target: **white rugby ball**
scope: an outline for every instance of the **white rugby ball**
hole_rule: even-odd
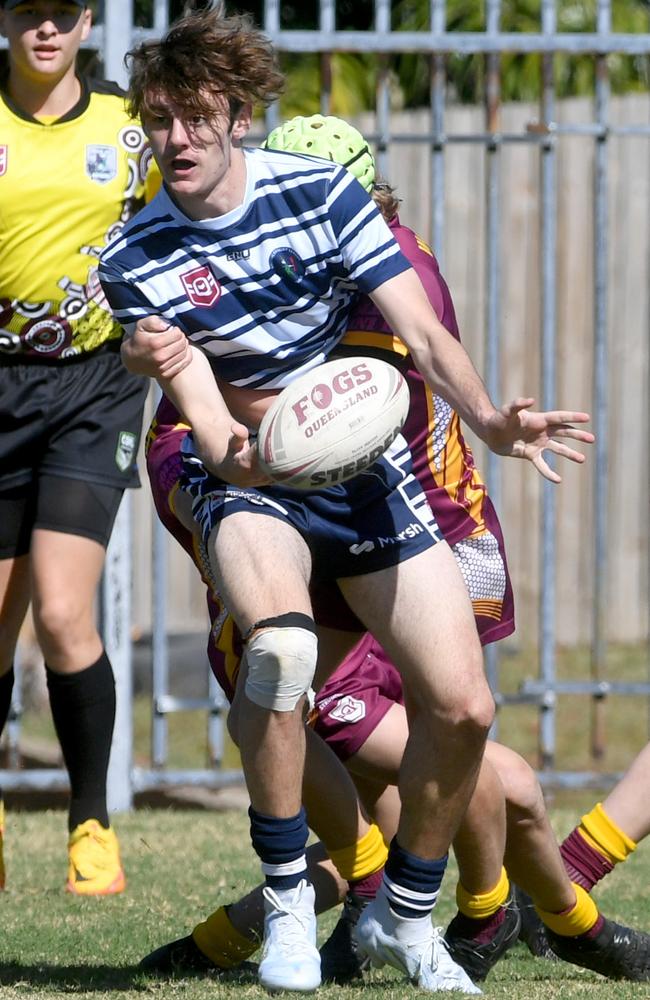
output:
[[[401,373],[392,365],[372,357],[349,357],[328,362],[298,378],[278,395],[263,417],[258,434],[258,450],[261,467],[273,481],[300,490],[320,489],[341,483],[368,468],[386,451],[400,431],[407,417],[409,406],[409,389]]]

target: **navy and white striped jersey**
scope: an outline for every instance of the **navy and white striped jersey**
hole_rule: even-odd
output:
[[[367,293],[410,267],[371,199],[347,170],[328,161],[291,153],[246,148],[247,185],[242,205],[221,217],[197,221],[186,217],[163,189],[121,232],[101,255],[99,274],[109,305],[127,333],[132,332],[138,319],[155,314],[180,327],[194,344],[204,349],[219,377],[232,384],[253,388],[280,388],[324,361],[346,330],[349,311],[358,290]]]

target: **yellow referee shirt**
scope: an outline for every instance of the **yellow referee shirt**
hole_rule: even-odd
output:
[[[108,341],[121,338],[121,327],[113,321],[95,274],[99,252],[141,206],[149,151],[142,128],[127,115],[122,91],[115,84],[80,78],[83,93],[77,105],[62,118],[45,125],[15,107],[6,93],[0,92],[0,366],[4,357],[29,360],[51,360],[93,351]]]

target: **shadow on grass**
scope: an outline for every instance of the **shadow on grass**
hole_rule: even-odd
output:
[[[257,967],[247,962],[248,967],[216,973],[191,972],[175,975],[155,975],[143,972],[139,966],[83,965],[63,965],[35,964],[31,965],[10,961],[0,961],[0,986],[32,986],[56,988],[66,992],[79,990],[96,992],[137,990],[150,991],[153,984],[179,980],[218,979],[220,983],[246,985],[257,984]]]

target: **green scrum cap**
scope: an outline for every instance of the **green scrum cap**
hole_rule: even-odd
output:
[[[272,130],[263,144],[265,148],[314,155],[340,164],[349,170],[357,179],[367,192],[371,191],[375,181],[375,162],[367,142],[358,130],[343,120],[333,116],[324,116],[317,114],[307,117],[297,116]]]

